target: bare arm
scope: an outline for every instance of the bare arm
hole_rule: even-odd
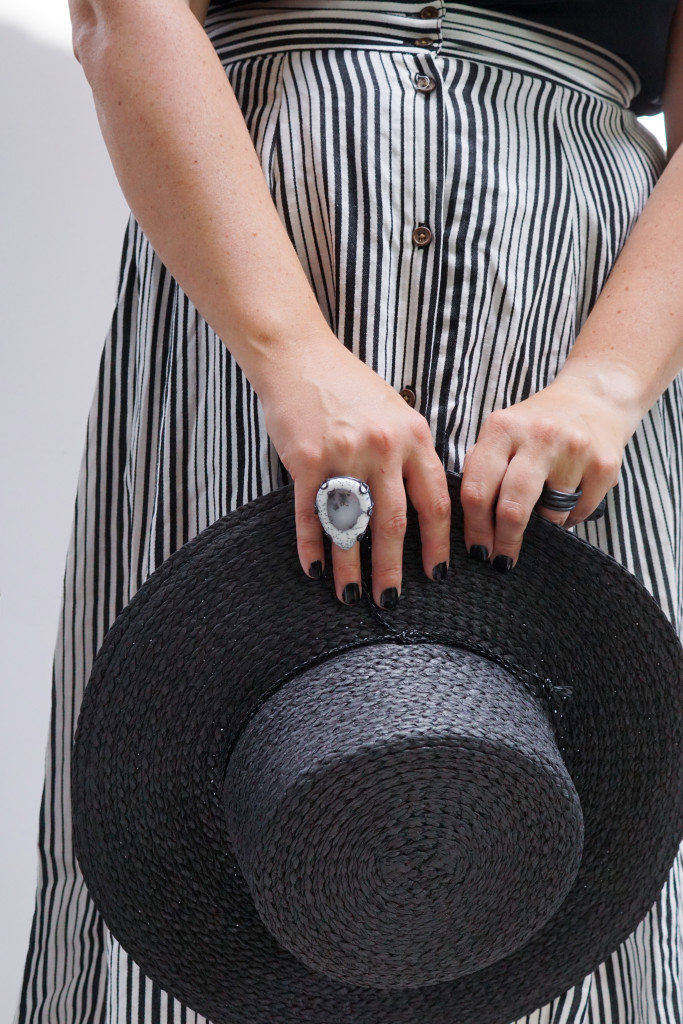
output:
[[[679,2],[673,21],[663,102],[668,146],[669,162],[623,250],[566,363],[565,370],[578,375],[594,375],[610,398],[620,398],[633,429],[683,366],[683,168],[683,36],[683,0]]]
[[[566,373],[593,374],[604,388],[606,395],[620,400],[632,430],[683,367],[683,164],[683,37],[683,0],[679,0],[670,41],[664,105],[669,155],[669,162],[628,240],[566,363]]]
[[[257,391],[266,390],[269,364],[277,349],[296,344],[305,325],[334,342],[299,261],[275,209],[241,111],[216,54],[200,23],[208,2],[193,3],[194,17],[186,0],[71,0],[75,52],[92,88],[101,129],[119,181],[131,209],[158,254],[237,359]]]
[[[321,528],[311,509],[319,483],[330,475],[347,474],[368,480],[373,493],[373,596],[378,603],[386,590],[400,589],[406,501],[403,479],[420,516],[423,562],[427,574],[449,557],[449,502],[445,476],[424,417],[408,407],[396,391],[342,345],[328,326],[274,205],[239,105],[217,56],[202,27],[207,0],[70,0],[76,54],[91,85],[101,128],[121,187],[135,216],[161,259],[237,360],[262,400],[269,434],[295,483],[299,558],[305,571],[324,558]],[[357,545],[349,552],[333,551],[335,586],[340,599],[361,582]]]
[[[467,544],[482,544],[494,555],[518,556],[524,529],[545,481],[557,489],[571,491],[581,485],[584,497],[570,517],[548,512],[547,518],[570,524],[583,520],[617,481],[624,447],[643,417],[683,366],[683,145],[683,0],[679,0],[670,41],[670,52],[664,101],[670,158],[563,367],[551,385],[525,401],[489,416],[468,458],[463,483]]]

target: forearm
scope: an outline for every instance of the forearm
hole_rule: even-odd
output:
[[[99,122],[120,184],[132,211],[161,259],[193,302],[234,355],[258,392],[266,389],[283,355],[302,345],[306,333],[332,337],[292,245],[276,211],[238,103],[210,41],[184,0],[72,0],[75,50],[93,90]]]
[[[632,431],[683,366],[683,149],[678,149],[657,184],[617,261],[566,362],[561,374],[583,377],[621,407]]]

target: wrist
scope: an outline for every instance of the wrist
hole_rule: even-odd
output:
[[[316,302],[310,310],[299,310],[283,318],[280,312],[270,315],[263,314],[249,319],[240,329],[233,326],[229,336],[220,336],[234,356],[262,402],[265,406],[301,382],[307,367],[322,360],[329,349],[344,350],[343,346],[333,333],[318,306]]]
[[[596,358],[574,357],[570,355],[555,379],[557,386],[569,385],[578,388],[582,393],[591,395],[605,410],[609,410],[621,425],[624,446],[628,441],[657,397],[652,397],[645,391],[640,374],[631,366],[609,360]]]

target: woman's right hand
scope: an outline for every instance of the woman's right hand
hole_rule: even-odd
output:
[[[376,604],[387,609],[395,607],[401,591],[403,542],[406,526],[406,491],[418,513],[424,571],[430,579],[444,578],[449,559],[450,529],[450,500],[444,469],[435,449],[427,421],[404,401],[398,392],[350,352],[332,335],[306,345],[294,356],[279,358],[277,375],[270,376],[268,387],[259,393],[265,412],[267,430],[283,463],[294,482],[298,554],[304,571],[313,578],[321,575],[324,565],[323,533],[314,505],[319,486],[328,477],[346,475],[368,482],[374,504],[372,519],[372,595]],[[340,602],[354,604],[361,592],[359,544],[346,551],[332,544],[332,558],[335,589]]]
[[[201,17],[205,2],[159,4],[148,0],[70,0],[76,53],[92,87],[103,136],[130,209],[162,262],[238,363],[263,403],[268,431],[295,484],[299,554],[305,571],[325,560],[321,527],[313,511],[318,486],[331,475],[351,475],[368,481],[373,497],[373,598],[388,607],[400,589],[406,501],[403,478],[419,514],[425,572],[448,561],[450,504],[444,474],[426,422],[389,386],[345,348],[330,329],[275,204],[238,100],[214,47],[192,11]],[[358,545],[348,553],[333,547],[334,586],[340,599],[361,594]]]

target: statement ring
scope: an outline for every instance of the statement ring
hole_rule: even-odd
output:
[[[349,476],[330,477],[322,483],[317,491],[314,508],[325,532],[337,546],[344,550],[348,550],[363,537],[373,510],[373,504],[368,483]]]

